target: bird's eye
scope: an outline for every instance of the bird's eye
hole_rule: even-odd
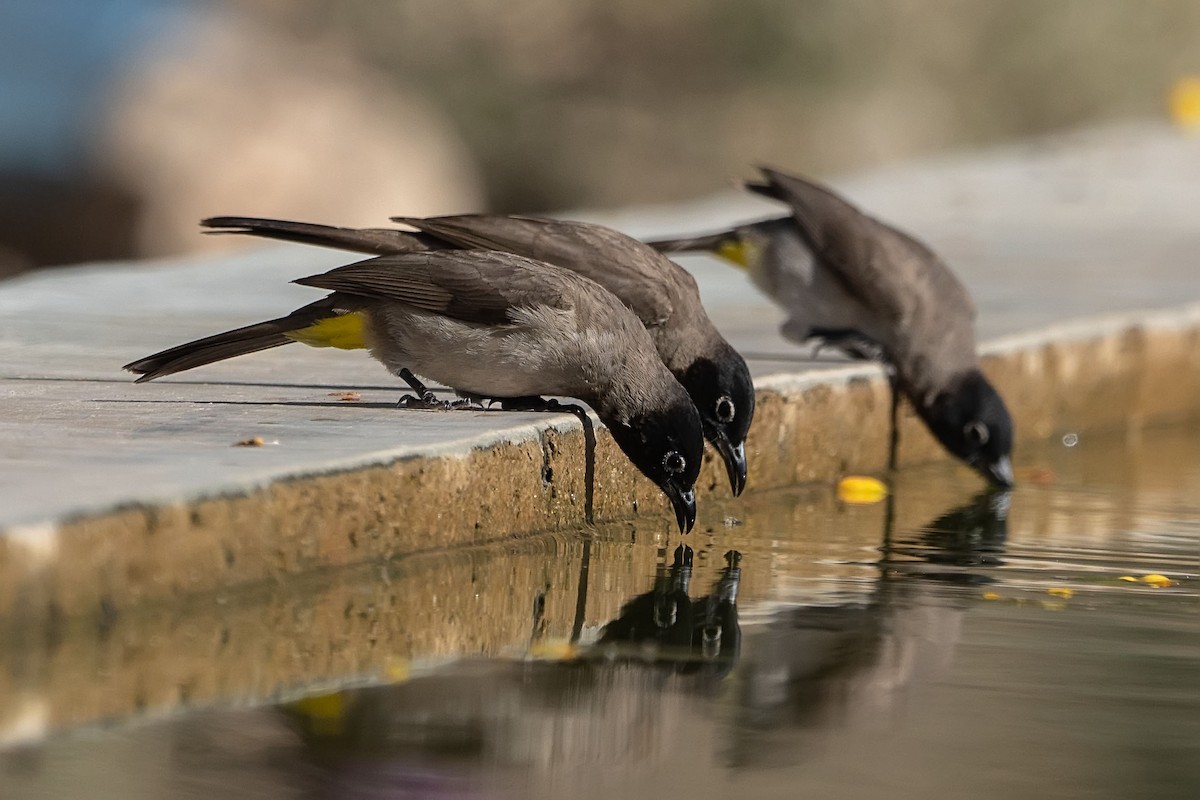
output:
[[[686,460],[681,454],[676,451],[670,451],[665,456],[663,462],[664,470],[669,474],[679,474],[684,472],[686,468]]]
[[[727,396],[722,396],[717,400],[716,407],[716,415],[718,420],[723,423],[727,423],[733,420],[736,412],[735,403]]]
[[[968,441],[978,446],[983,446],[989,441],[989,431],[986,425],[981,422],[976,421],[970,423],[964,428],[964,432]]]

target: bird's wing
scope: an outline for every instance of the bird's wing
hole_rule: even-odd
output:
[[[818,184],[767,168],[761,168],[766,182],[746,184],[748,190],[783,202],[790,206],[794,220],[806,242],[840,280],[848,291],[885,320],[898,324],[909,320],[918,306],[932,303],[946,310],[973,318],[974,307],[968,293],[955,276],[927,246],[908,235],[867,215],[830,190]]]
[[[377,255],[418,252],[445,247],[438,240],[420,234],[393,229],[379,228],[356,229],[265,218],[227,216],[205,219],[200,224],[208,229],[207,234],[240,234],[316,245]]]
[[[660,325],[670,318],[676,306],[686,305],[691,293],[700,302],[694,282],[686,271],[638,240],[606,227],[588,223],[502,215],[458,215],[423,219],[392,217],[396,221],[460,247],[498,250],[546,262],[592,279],[617,297],[647,326]]]
[[[548,306],[565,310],[573,309],[577,298],[584,289],[578,277],[548,265],[516,255],[491,251],[448,250],[380,257],[337,268],[321,274],[298,279],[295,283],[374,300],[390,300],[466,322],[501,326],[511,322],[510,311],[516,308]]]

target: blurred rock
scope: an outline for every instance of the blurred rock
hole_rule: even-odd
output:
[[[94,157],[106,177],[140,197],[142,211],[136,224],[137,255],[158,256],[211,247],[247,245],[237,237],[200,237],[197,225],[200,218],[220,214],[280,216],[350,225],[382,224],[391,213],[420,215],[480,208],[483,196],[475,164],[448,119],[413,92],[371,71],[354,59],[346,42],[325,37],[304,42],[231,12],[206,14],[168,39],[154,42],[132,60],[132,66],[114,88],[97,131]]]

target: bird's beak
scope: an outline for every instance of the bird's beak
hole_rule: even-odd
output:
[[[1007,455],[991,463],[980,464],[977,468],[989,481],[1000,487],[1009,488],[1014,485],[1014,476],[1011,461]]]
[[[715,447],[724,461],[734,496],[740,495],[744,489],[747,481],[747,466],[744,443],[734,446],[723,433],[719,433],[712,440]]]
[[[695,523],[697,511],[694,488],[690,487],[686,490],[682,490],[672,482],[669,481],[660,486],[670,501],[674,509],[678,525],[681,533],[687,533],[691,531]]]

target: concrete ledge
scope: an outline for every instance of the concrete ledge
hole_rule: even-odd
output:
[[[111,614],[148,602],[165,602],[322,568],[374,561],[435,549],[476,545],[521,534],[584,528],[584,438],[579,424],[571,419],[455,454],[406,457],[389,464],[289,479],[243,492],[173,504],[137,506],[53,525],[11,528],[0,537],[0,616],[44,620],[57,616]],[[986,347],[985,368],[1009,402],[1022,442],[1056,433],[1186,419],[1200,411],[1200,305],[1173,311],[1106,317],[1003,340]],[[881,473],[886,465],[888,388],[879,368],[865,365],[759,379],[759,406],[748,446],[753,492],[819,481],[828,482],[847,472]],[[598,521],[623,521],[633,529],[663,535],[671,526],[658,490],[631,469],[604,430],[598,431],[594,509]],[[900,463],[909,465],[945,457],[917,418],[908,412],[901,419]],[[713,499],[728,495],[722,468],[709,454],[701,479],[702,527],[718,524]]]

